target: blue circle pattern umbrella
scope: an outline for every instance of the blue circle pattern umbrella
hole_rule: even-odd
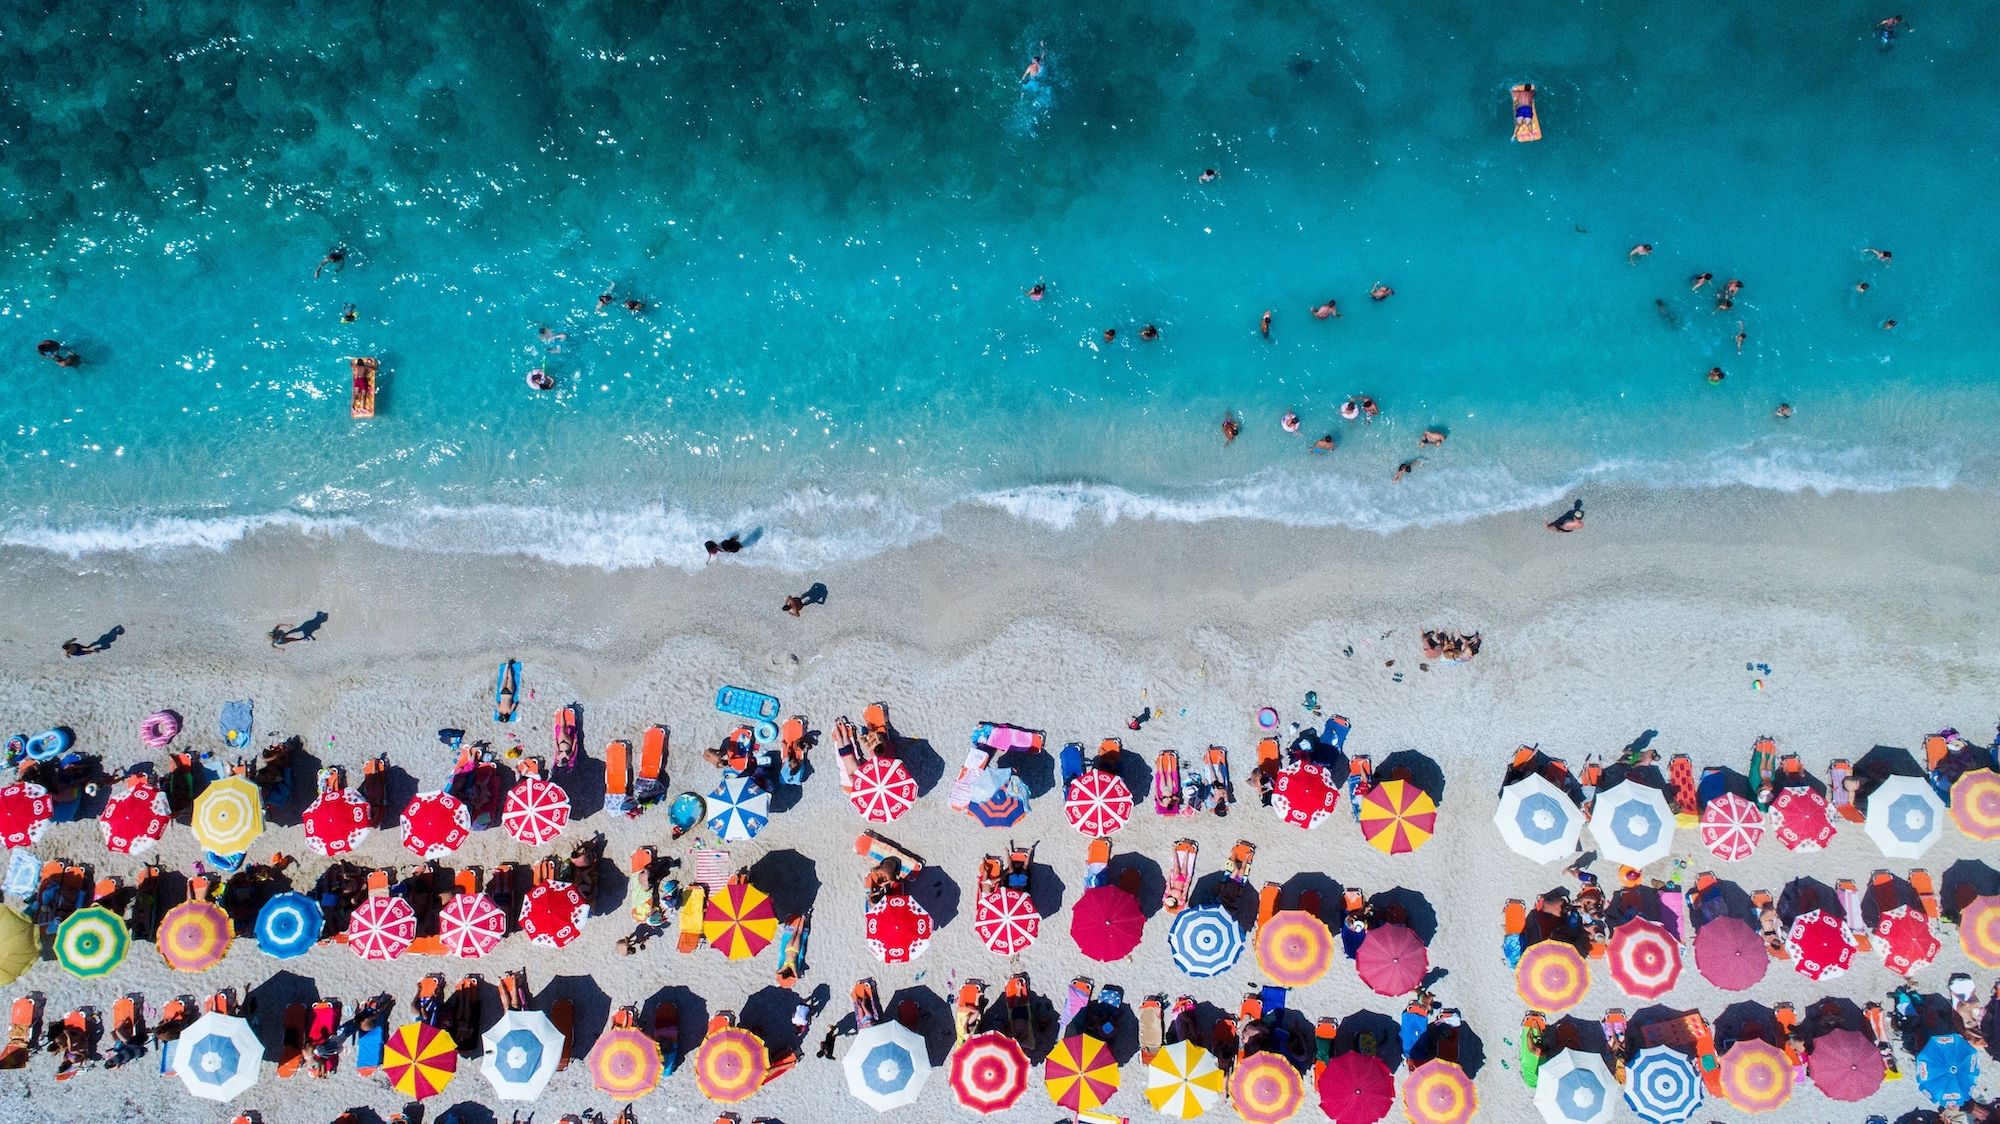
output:
[[[899,1023],[888,1021],[862,1029],[843,1062],[850,1093],[880,1113],[915,1102],[930,1070],[924,1039]]]
[[[769,822],[769,795],[752,777],[728,774],[707,797],[708,828],[724,841],[739,841],[753,839]]]
[[[1940,1108],[1963,1106],[1968,1102],[1980,1073],[1980,1065],[1977,1053],[1964,1037],[1955,1034],[1932,1037],[1917,1055],[1917,1084]]]
[[[532,1011],[510,1011],[484,1035],[485,1054],[481,1067],[499,1097],[505,1100],[532,1101],[540,1095],[559,1063],[563,1038],[546,1015]]]
[[[1673,813],[1660,790],[1626,779],[1599,794],[1590,821],[1590,828],[1604,859],[1623,865],[1643,867],[1667,857],[1672,847],[1675,822]]]
[[[254,935],[259,946],[266,954],[279,959],[288,959],[300,956],[310,950],[320,939],[323,923],[322,911],[314,900],[302,893],[288,892],[274,896],[266,902],[259,912],[254,927]]]
[[[1685,1124],[1703,1104],[1705,1096],[1701,1080],[1687,1057],[1667,1046],[1653,1046],[1640,1051],[1628,1066],[1624,1100],[1644,1124]]]
[[[1183,911],[1176,917],[1168,934],[1168,942],[1175,966],[1191,977],[1204,978],[1219,975],[1233,966],[1244,951],[1246,936],[1242,928],[1228,912],[1218,905],[1209,905]]]
[[[173,1047],[177,1049],[176,1071],[189,1091],[196,1096],[215,1101],[228,1101],[255,1085],[263,1052],[255,1033],[243,1018],[210,1012],[204,1015],[184,1031]]]
[[[1546,863],[1572,855],[1582,824],[1580,812],[1561,788],[1538,774],[1532,774],[1505,787],[1494,818],[1503,838],[1512,850],[1534,861]]]

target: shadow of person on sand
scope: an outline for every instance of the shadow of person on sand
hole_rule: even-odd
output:
[[[89,644],[83,644],[73,637],[63,643],[61,647],[67,657],[73,657],[98,653],[107,649],[126,632],[123,625],[116,625]]]

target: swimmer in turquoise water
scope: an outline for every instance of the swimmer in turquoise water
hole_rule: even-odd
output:
[[[1046,291],[1046,283],[1038,282],[1026,291],[1026,295],[1033,301],[1040,301],[1044,298]]]
[[[1045,41],[1038,46],[1037,52],[1033,57],[1021,76],[1021,82],[1026,85],[1039,78],[1044,68],[1044,57],[1046,46]]]
[[[1712,272],[1704,272],[1695,276],[1691,282],[1691,291],[1698,291],[1706,284],[1712,280],[1714,276]]]
[[[323,269],[329,265],[336,266],[336,272],[344,268],[345,251],[344,247],[336,246],[327,253],[317,265],[313,276],[316,280],[321,276]]]
[[[1862,252],[1873,257],[1877,261],[1886,266],[1891,262],[1893,255],[1891,251],[1869,247],[1864,247]]]
[[[1654,248],[1651,244],[1641,244],[1636,245],[1628,251],[1628,263],[1635,264],[1639,258],[1650,255]]]
[[[341,323],[354,323],[358,315],[354,305],[350,303],[344,306],[340,319]]]
[[[1159,338],[1160,333],[1156,326],[1151,324],[1147,324],[1140,329],[1139,336],[1143,341],[1153,341]]]
[[[1340,318],[1340,313],[1334,300],[1330,299],[1312,310],[1312,314],[1316,319]]]
[[[1380,302],[1385,300],[1394,295],[1394,290],[1385,284],[1377,282],[1370,290],[1370,296],[1373,301]]]
[[[1265,310],[1261,316],[1259,329],[1261,337],[1268,341],[1270,338],[1270,331],[1272,320],[1272,310]]]

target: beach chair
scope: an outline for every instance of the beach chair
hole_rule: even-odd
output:
[[[656,723],[643,733],[638,766],[631,785],[631,800],[634,807],[641,807],[657,801],[665,795],[662,773],[668,751],[670,732],[667,726]],[[609,783],[609,769],[607,765],[607,786]]]
[[[552,1003],[547,1013],[551,1023],[563,1037],[556,1069],[560,1072],[567,1069],[572,1060],[574,1040],[574,1002],[568,998],[559,998]]]
[[[1273,780],[1282,767],[1282,757],[1279,740],[1273,737],[1265,737],[1258,741],[1255,748],[1255,773],[1267,780]]]
[[[1171,865],[1163,898],[1163,909],[1170,914],[1177,914],[1187,905],[1195,876],[1198,845],[1192,839],[1181,839],[1174,845]]]
[[[16,998],[11,1007],[7,1039],[5,1045],[0,1047],[0,1070],[24,1069],[39,1042],[42,998],[38,992]]]
[[[1154,1057],[1165,1045],[1165,996],[1156,994],[1143,999],[1139,1008],[1139,1033],[1140,1059],[1142,1063],[1150,1063]]]
[[[1865,823],[1865,815],[1855,803],[1854,794],[1848,789],[1847,782],[1854,772],[1848,759],[1834,759],[1829,766],[1828,791],[1829,801],[1835,812],[1851,823]]]
[[[1949,742],[1942,734],[1934,734],[1924,738],[1925,769],[1926,773],[1934,773],[1949,755]]]
[[[863,724],[866,729],[875,735],[886,751],[894,755],[900,755],[899,739],[892,728],[886,703],[878,701],[865,706],[863,714]]]
[[[306,1004],[294,1003],[287,1006],[283,1015],[280,1050],[277,1062],[276,1073],[279,1078],[289,1078],[295,1076],[303,1064],[307,1029],[310,1016]]]
[[[1212,745],[1207,749],[1204,762],[1208,781],[1214,796],[1214,808],[1218,816],[1225,815],[1228,806],[1236,802],[1236,795],[1230,777],[1227,749],[1220,746]]]
[[[339,1028],[340,1010],[338,1001],[323,999],[312,1004],[311,1017],[305,1041],[310,1074],[316,1078],[327,1078],[337,1069],[339,1052],[322,1054],[317,1048],[333,1039]]]
[[[1261,928],[1269,923],[1278,910],[1281,887],[1279,883],[1266,881],[1260,889],[1256,927]]]
[[[1910,871],[1909,881],[1927,917],[1934,922],[1940,920],[1940,909],[1931,874],[1926,870],[1921,868]]]
[[[1003,1001],[1005,1006],[1008,1032],[1026,1051],[1033,1052],[1036,1046],[1036,1038],[1032,1008],[1032,995],[1029,985],[1029,976],[1025,973],[1017,973],[1009,977],[1003,989]]]
[[[1628,1055],[1627,1046],[1628,1020],[1623,1008],[1607,1008],[1600,1022],[1600,1027],[1604,1035],[1607,1050],[1611,1056],[1614,1074],[1622,1084],[1624,1080],[1625,1059]]]
[[[882,1015],[874,979],[868,978],[857,982],[851,990],[851,999],[858,1031],[881,1021]]]
[[[808,917],[804,914],[796,914],[786,920],[779,930],[779,966],[775,974],[776,985],[789,989],[794,988],[805,967],[804,955],[809,932]]]
[[[629,763],[632,747],[628,741],[620,739],[608,742],[605,754],[605,781],[606,789],[603,807],[606,812],[630,816],[636,813],[636,807],[630,796],[630,776]]]
[[[1178,753],[1173,750],[1164,750],[1156,756],[1153,782],[1153,801],[1156,814],[1165,815],[1177,815],[1185,810],[1182,788],[1181,761]]]
[[[1085,765],[1083,746],[1079,743],[1071,742],[1065,744],[1059,752],[1058,762],[1062,787],[1066,795],[1071,784],[1083,776]]]
[[[1122,741],[1117,737],[1101,739],[1097,754],[1090,762],[1090,767],[1095,770],[1110,773],[1114,775],[1119,774],[1122,763],[1123,750]]]
[[[1349,802],[1351,814],[1358,819],[1363,798],[1373,785],[1372,772],[1372,760],[1369,755],[1359,754],[1350,757],[1348,774],[1343,783],[1344,792]]]
[[[677,947],[681,953],[692,953],[699,948],[703,940],[703,923],[708,892],[707,884],[697,879],[689,884],[685,889],[679,915],[679,927]]]
[[[79,1038],[87,1043],[94,1044],[100,1033],[94,1010],[88,1007],[70,1011],[58,1024],[66,1037],[73,1041]],[[72,1064],[70,1052],[66,1051],[54,1075],[57,1082],[69,1081],[87,1061]],[[87,1057],[94,1057],[94,1050],[87,1046]]]
[[[1035,847],[1021,848],[1010,840],[1007,855],[1007,863],[1004,879],[1006,888],[1024,892],[1029,891],[1032,860]]]
[[[1769,811],[1771,800],[1777,786],[1777,752],[1775,743],[1769,736],[1758,738],[1754,743],[1748,773],[1749,788],[1752,801],[1762,810]]]
[[[1780,923],[1772,896],[1768,891],[1758,890],[1751,895],[1752,906],[1757,912],[1761,933],[1773,960],[1787,961],[1791,958],[1785,946],[1785,933]]]
[[[455,1039],[461,1058],[482,1050],[480,1032],[483,1021],[483,981],[481,976],[473,974],[462,977],[456,986],[452,998],[450,1031]]]
[[[559,772],[573,767],[582,745],[580,704],[573,702],[556,712],[552,725],[553,754],[551,760],[551,770]]]
[[[1070,1025],[1091,1001],[1095,990],[1095,984],[1090,978],[1078,976],[1071,981],[1065,993],[1063,1010],[1058,1034],[1068,1034]]]
[[[1516,968],[1524,951],[1523,940],[1527,912],[1524,900],[1515,898],[1507,900],[1503,907],[1503,931],[1502,950],[1503,958],[1510,969]]]
[[[1110,841],[1106,838],[1099,837],[1091,840],[1087,846],[1084,886],[1088,888],[1104,884],[1106,869],[1113,853]]]
[[[1668,780],[1668,794],[1677,817],[1677,826],[1684,828],[1695,828],[1698,824],[1699,810],[1692,759],[1685,753],[1676,753],[1669,759]]]
[[[984,996],[987,985],[983,980],[971,979],[964,982],[958,990],[953,1012],[955,1040],[955,1045],[961,1045],[970,1037],[977,1032],[983,1016]]]

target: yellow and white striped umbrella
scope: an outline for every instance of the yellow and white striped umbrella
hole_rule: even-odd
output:
[[[195,800],[192,812],[192,829],[197,839],[204,848],[218,855],[230,855],[244,853],[265,828],[260,789],[243,776],[230,776],[209,784]]]
[[[1226,1087],[1226,1078],[1212,1054],[1189,1041],[1177,1041],[1162,1048],[1148,1064],[1145,1095],[1154,1108],[1164,1116],[1185,1120],[1199,1117],[1220,1101]]]

